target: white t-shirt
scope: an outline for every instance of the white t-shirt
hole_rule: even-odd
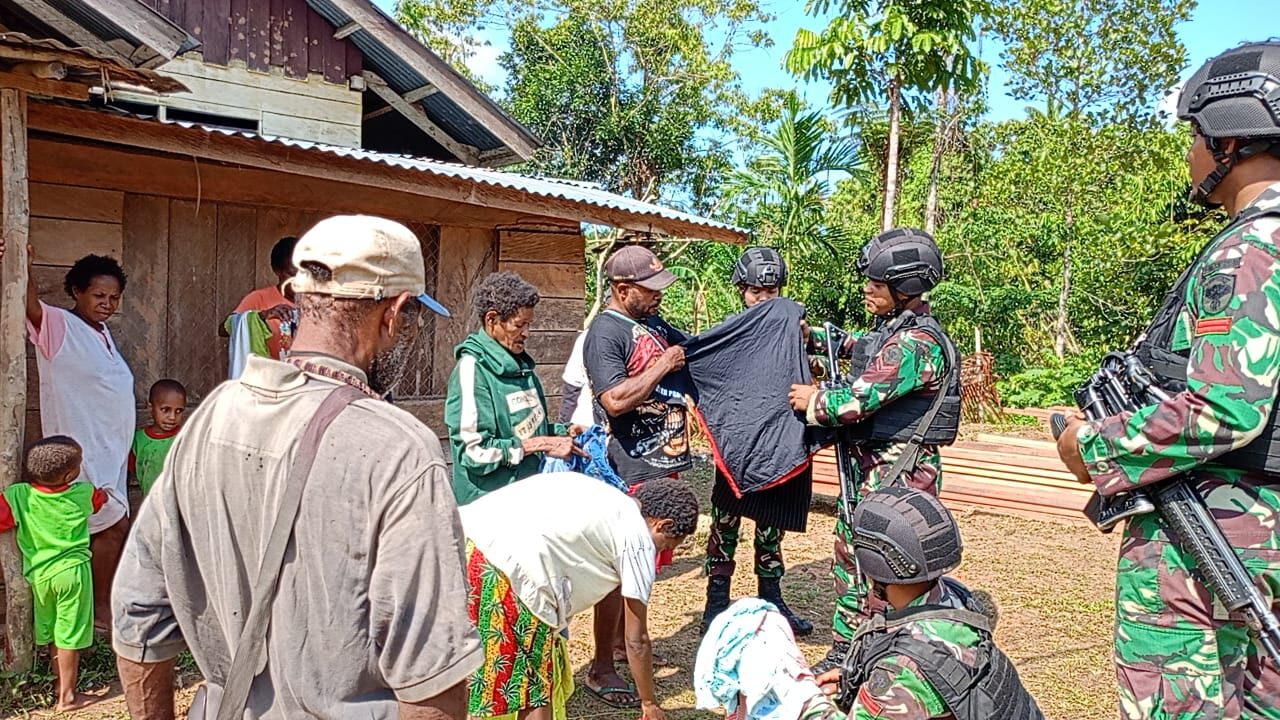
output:
[[[507,576],[517,597],[542,621],[556,628],[566,627],[573,616],[592,607],[620,585],[622,596],[648,603],[656,573],[656,548],[637,501],[597,479],[571,472],[537,474],[492,492],[460,508],[464,533],[493,565]]]
[[[562,375],[563,382],[568,386],[580,388],[570,420],[570,424],[588,427],[595,423],[593,415],[593,398],[589,380],[583,358],[585,341],[587,333],[584,329],[577,337]]]

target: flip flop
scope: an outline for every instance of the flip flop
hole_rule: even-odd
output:
[[[586,689],[594,695],[602,702],[615,709],[638,709],[641,703],[638,697],[632,702],[622,701],[611,699],[615,696],[624,693],[635,696],[637,691],[633,686],[612,686],[596,688],[591,686],[589,679],[584,685]]]

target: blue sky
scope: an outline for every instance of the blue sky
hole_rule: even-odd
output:
[[[1207,59],[1221,51],[1245,41],[1266,39],[1268,33],[1280,34],[1280,0],[1202,0],[1190,20],[1179,27],[1178,34],[1188,50],[1189,65],[1181,73],[1186,78]],[[798,28],[821,29],[825,19],[803,15],[803,0],[762,0],[762,6],[778,18],[767,28],[775,43],[772,48],[743,48],[734,56],[745,90],[752,95],[767,87],[798,87],[809,102],[820,107],[826,103],[829,88],[821,83],[801,83],[782,70],[782,59]],[[1008,97],[1006,91],[1007,74],[999,67],[1000,45],[988,38],[983,43],[980,54],[992,69],[988,83],[989,119],[1000,120],[1023,116],[1026,104]],[[502,30],[489,30],[483,34],[489,45],[478,49],[469,64],[478,75],[499,88],[503,85],[504,75],[496,60],[510,40]],[[375,0],[376,4],[391,13],[395,0]]]

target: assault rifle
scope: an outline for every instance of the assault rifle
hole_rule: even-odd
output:
[[[1189,474],[1184,474],[1142,489],[1105,498],[1095,492],[1084,512],[1102,532],[1109,532],[1121,519],[1158,511],[1164,528],[1176,545],[1193,558],[1200,579],[1229,612],[1242,612],[1273,664],[1280,668],[1280,624],[1208,508]],[[1169,394],[1159,387],[1150,371],[1133,354],[1111,353],[1105,357],[1099,370],[1075,395],[1077,403],[1089,420],[1098,420],[1169,399]],[[1050,420],[1055,439],[1066,426],[1065,416],[1056,413]]]
[[[853,530],[852,516],[853,508],[860,499],[856,479],[857,475],[850,447],[843,430],[837,430],[834,448],[841,491],[845,501],[840,504],[843,520],[847,528]],[[824,390],[840,385],[845,379],[839,364],[839,350],[849,337],[849,333],[830,322],[826,322],[823,326],[825,337],[825,354],[830,368],[828,378],[820,385]]]

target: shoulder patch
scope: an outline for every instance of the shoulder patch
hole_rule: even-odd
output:
[[[896,342],[885,347],[881,352],[881,356],[886,364],[892,365],[896,365],[900,363],[902,359],[902,349]]]
[[[868,687],[864,684],[860,689],[858,695],[858,704],[872,717],[880,717],[884,709],[882,704],[870,694]]]
[[[1224,274],[1217,274],[1206,279],[1200,290],[1202,301],[1202,310],[1207,313],[1216,314],[1226,310],[1235,294],[1235,276]]]

